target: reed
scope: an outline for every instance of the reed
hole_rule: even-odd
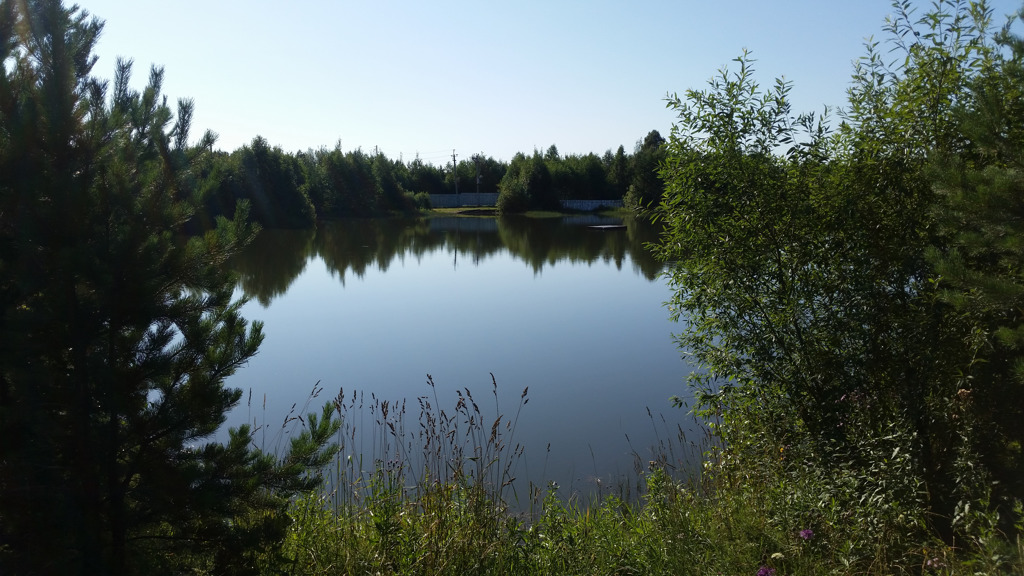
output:
[[[959,575],[1024,573],[1024,549],[1019,522],[1016,534],[997,533],[992,518],[974,541],[950,546],[926,535],[915,540],[897,534],[892,526],[879,531],[843,524],[842,518],[859,511],[824,510],[811,525],[798,512],[815,484],[813,469],[802,476],[786,476],[777,455],[739,461],[717,435],[717,421],[703,427],[695,439],[660,414],[648,413],[656,443],[634,454],[634,477],[600,488],[595,496],[563,495],[559,486],[528,483],[523,495],[516,490],[517,466],[524,449],[515,441],[517,420],[529,399],[524,389],[508,418],[502,415],[497,384],[492,375],[493,407],[483,410],[468,388],[456,392],[451,410],[442,407],[433,379],[428,376],[429,394],[409,402],[395,402],[357,392],[341,393],[331,402],[343,424],[337,439],[340,450],[322,490],[297,499],[291,509],[293,526],[282,553],[284,564],[268,562],[264,573],[325,574],[726,574],[769,575],[872,574]],[[300,418],[290,415],[289,426],[304,425]]]

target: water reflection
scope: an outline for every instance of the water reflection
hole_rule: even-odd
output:
[[[265,307],[285,293],[293,281],[300,276],[311,259],[320,258],[343,285],[347,276],[363,277],[369,268],[386,271],[396,259],[411,257],[418,258],[444,249],[452,255],[452,266],[480,262],[505,252],[529,265],[535,274],[562,261],[578,263],[612,262],[618,270],[629,261],[638,275],[653,281],[661,271],[661,265],[644,246],[657,239],[657,229],[650,224],[633,218],[615,219],[592,216],[576,216],[542,219],[522,217],[485,218],[452,216],[421,219],[350,219],[324,223],[314,230],[264,230],[246,251],[235,258],[233,264],[244,292]],[[589,226],[623,224],[624,230],[597,230]]]
[[[578,216],[552,219],[445,217],[419,219],[347,220],[323,224],[316,230],[267,230],[234,263],[243,291],[254,299],[242,311],[243,317],[264,322],[266,338],[257,356],[227,384],[249,391],[246,402],[229,415],[228,427],[246,423],[259,426],[284,420],[288,407],[303,400],[314,383],[332,398],[338,391],[411,405],[428,391],[423,384],[430,373],[437,385],[429,390],[435,404],[450,410],[461,393],[486,397],[497,382],[492,420],[517,404],[528,386],[530,403],[522,412],[515,438],[526,448],[518,478],[542,484],[550,479],[573,491],[611,486],[666,450],[648,450],[691,428],[685,412],[670,409],[668,397],[686,392],[684,381],[689,370],[671,339],[672,326],[662,304],[670,296],[658,263],[644,247],[656,239],[657,229],[641,222]],[[349,419],[361,434],[373,434],[373,414]],[[594,230],[588,225],[624,224],[623,230]]]
[[[231,265],[239,276],[239,283],[247,296],[255,299],[265,307],[270,305],[272,300],[284,294],[293,281],[304,271],[306,264],[314,250],[315,230],[282,230],[264,231],[256,237],[246,251],[235,258]]]

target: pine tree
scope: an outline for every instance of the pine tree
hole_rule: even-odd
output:
[[[222,264],[253,232],[245,226],[246,207],[201,237],[183,238],[181,231],[199,201],[193,168],[214,142],[209,132],[194,146],[188,145],[192,101],[180,101],[176,119],[160,93],[163,71],[155,67],[143,92],[130,89],[131,61],[118,61],[112,88],[90,75],[96,59],[91,53],[103,24],[76,7],[65,8],[59,0],[0,1],[0,268],[0,518],[0,573],[121,574],[181,571],[195,561],[225,572],[243,572],[285,535],[287,497],[317,485],[316,468],[332,456],[329,440],[337,426],[327,406],[292,443],[290,452],[278,458],[252,448],[247,427],[232,431],[227,444],[207,443],[242,394],[223,382],[255,354],[262,339],[260,323],[249,324],[238,314],[242,302],[232,300],[234,281]]]
[[[974,351],[974,362],[965,370],[960,397],[974,427],[973,450],[985,456],[986,469],[993,477],[996,495],[1008,507],[1024,493],[1024,427],[1020,426],[1024,415],[1024,40],[1005,29],[998,38],[1003,51],[993,53],[982,72],[973,78],[956,114],[960,146],[954,151],[937,155],[931,166],[938,197],[934,210],[938,238],[928,255],[940,278],[941,299],[974,324],[976,337],[966,344]]]

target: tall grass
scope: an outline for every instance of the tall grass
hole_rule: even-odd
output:
[[[517,465],[524,448],[514,440],[519,413],[528,401],[528,390],[523,390],[512,420],[507,420],[500,409],[497,384],[492,375],[493,415],[482,410],[469,389],[458,390],[454,408],[449,413],[441,407],[432,377],[427,375],[427,384],[433,394],[415,399],[418,409],[416,422],[410,422],[407,400],[391,401],[356,391],[347,396],[342,390],[332,402],[343,424],[338,434],[339,455],[328,475],[329,497],[332,509],[337,514],[361,508],[381,494],[392,494],[402,499],[415,499],[441,485],[458,486],[488,500],[494,506],[501,507],[516,495],[512,493]]]
[[[783,451],[739,454],[716,435],[720,422],[711,422],[700,438],[687,439],[681,427],[649,413],[657,438],[651,454],[635,452],[636,478],[600,489],[595,499],[562,495],[558,486],[516,482],[523,447],[515,441],[517,420],[529,399],[525,389],[508,417],[504,417],[493,375],[490,407],[483,410],[468,389],[456,393],[452,410],[443,408],[432,379],[428,375],[429,396],[398,403],[361,393],[339,394],[332,403],[343,424],[337,440],[341,449],[322,490],[294,501],[291,511],[293,523],[282,557],[267,573],[312,574],[711,574],[764,575],[875,574],[969,575],[980,574],[1024,574],[1024,532],[1018,519],[1015,533],[999,533],[997,518],[977,511],[970,540],[948,544],[929,533],[911,506],[898,502],[873,502],[868,493],[853,499],[850,495],[871,486],[870,479],[851,479],[848,494],[836,493],[836,478],[843,477],[842,463],[824,472],[820,466],[793,462]]]

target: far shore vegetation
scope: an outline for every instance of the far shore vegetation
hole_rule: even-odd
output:
[[[562,155],[554,145],[501,162],[480,154],[443,167],[342,148],[286,152],[259,137],[235,152],[215,151],[213,133],[193,133],[191,99],[170,106],[162,93],[164,70],[153,67],[144,90],[132,90],[133,63],[120,59],[107,80],[93,70],[102,21],[60,0],[0,0],[0,542],[1,574],[295,574],[722,574],[747,576],[1024,574],[1024,43],[1021,12],[1004,20],[980,0],[893,1],[893,15],[853,68],[847,104],[823,115],[791,110],[788,81],[758,79],[753,55],[745,52],[702,87],[665,97],[677,120],[669,135],[651,131],[631,148],[585,155]],[[571,199],[620,200],[629,214],[657,221],[662,234],[649,245],[668,271],[667,314],[679,322],[679,350],[695,361],[696,404],[679,407],[678,418],[700,418],[708,434],[700,438],[665,438],[660,456],[638,460],[634,476],[583,501],[542,478],[515,479],[517,415],[530,408],[527,388],[516,406],[496,406],[497,387],[394,404],[359,393],[312,391],[268,445],[247,425],[231,431],[225,443],[210,441],[243,393],[224,385],[260,348],[264,327],[243,318],[229,261],[264,228],[307,228],[342,218],[410,214],[438,217],[557,216]],[[430,208],[430,195],[454,193],[497,193],[495,207]],[[357,436],[369,439],[370,453],[353,451]],[[376,425],[357,429],[363,409]],[[694,455],[694,466],[680,466],[681,453]]]

